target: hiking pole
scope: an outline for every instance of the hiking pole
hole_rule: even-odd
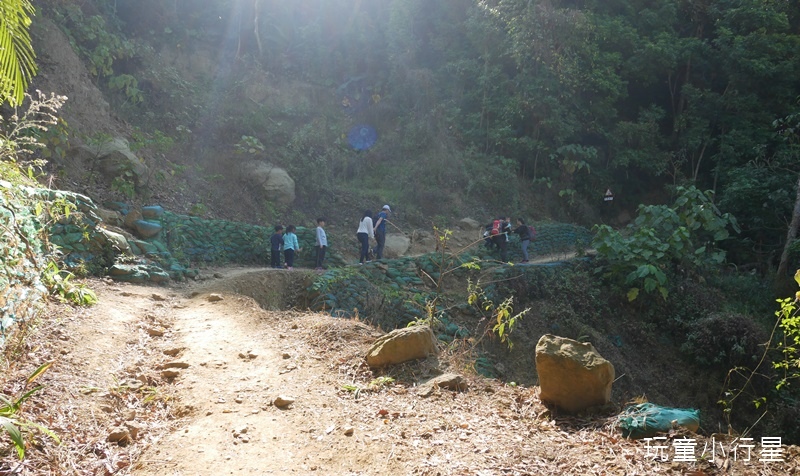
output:
[[[399,227],[392,222],[387,219],[385,219],[386,222],[391,225],[403,234],[406,235],[407,235],[407,233]]]

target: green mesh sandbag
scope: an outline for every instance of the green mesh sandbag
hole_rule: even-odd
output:
[[[647,438],[654,436],[658,433],[669,431],[674,426],[679,426],[694,431],[698,430],[700,421],[699,410],[693,409],[684,409],[664,407],[650,403],[643,403],[629,406],[619,415],[617,425],[621,430],[623,436],[635,439]]]

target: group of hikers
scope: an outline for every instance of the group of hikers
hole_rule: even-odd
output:
[[[512,227],[511,217],[497,217],[486,225],[483,236],[487,247],[499,250],[501,262],[508,262],[508,245],[511,234],[519,234],[523,258],[522,263],[529,263],[528,248],[536,233],[533,227],[525,224],[524,218],[516,218],[516,228]],[[359,265],[374,259],[382,260],[386,239],[386,225],[391,212],[389,204],[383,206],[380,212],[374,216],[370,210],[364,210],[356,234],[360,250]],[[270,239],[271,247],[271,267],[278,269],[285,268],[292,271],[296,252],[302,251],[295,233],[296,229],[295,225],[289,225],[285,228],[281,225],[277,225]],[[322,270],[328,244],[325,228],[326,220],[323,216],[316,219],[317,225],[315,243],[316,253],[315,270]],[[376,245],[374,249],[370,248],[370,239],[375,239]],[[286,264],[281,266],[281,250]]]
[[[381,211],[374,219],[371,210],[364,210],[357,231],[356,236],[360,245],[359,265],[371,260],[371,254],[373,254],[375,259],[382,259],[386,238],[386,224],[391,213],[391,209],[388,204],[383,206]],[[373,251],[375,253],[370,253],[369,243],[370,237],[376,241],[376,246]]]
[[[293,270],[295,254],[303,249],[299,248],[299,243],[295,232],[297,228],[293,225],[289,225],[285,228],[281,225],[276,225],[274,234],[270,237],[271,251],[271,268],[280,269],[284,267],[289,270]],[[326,252],[328,245],[326,232],[324,230],[326,218],[320,216],[317,220],[315,246],[317,253],[316,258],[315,269],[322,270]],[[281,249],[285,260],[285,265],[281,266]]]
[[[365,209],[356,234],[360,247],[360,264],[370,260],[373,256],[377,259],[382,259],[386,238],[386,226],[391,210],[390,205],[383,205],[381,212],[374,219],[371,211]],[[277,225],[273,234],[270,239],[271,251],[271,268],[284,269],[293,270],[295,254],[302,251],[295,233],[296,229],[295,225],[289,225],[285,228],[281,225]],[[317,220],[315,244],[316,252],[315,270],[322,270],[328,245],[325,229],[326,218],[320,216]],[[370,239],[374,239],[376,243],[374,250],[369,249]],[[281,250],[286,264],[281,265]]]
[[[513,229],[511,217],[505,217],[498,217],[485,226],[485,230],[483,235],[486,247],[498,249],[500,253],[500,260],[503,262],[508,262],[508,245],[511,234],[516,234],[520,236],[521,249],[523,257],[521,263],[529,263],[529,257],[528,248],[536,233],[535,229],[531,225],[526,225],[523,218],[516,218],[517,227]]]

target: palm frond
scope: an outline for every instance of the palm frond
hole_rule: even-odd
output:
[[[34,10],[30,0],[0,0],[0,103],[7,101],[13,105],[19,104],[23,101],[25,91],[36,72],[35,55],[31,43],[29,29]]]

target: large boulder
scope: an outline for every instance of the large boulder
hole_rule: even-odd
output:
[[[555,406],[568,413],[577,413],[592,407],[604,405],[610,401],[612,385],[615,377],[615,371],[613,365],[599,354],[591,343],[585,343],[562,337],[547,334],[542,336],[537,344],[535,360],[541,392],[540,397],[542,402]]]
[[[125,215],[123,221],[126,228],[131,229],[135,229],[135,223],[138,221],[143,219],[140,209],[132,209]]]
[[[145,184],[150,170],[145,163],[131,151],[128,142],[123,138],[117,137],[98,144],[84,144],[72,149],[71,155],[91,168],[98,170],[105,179],[110,182],[119,177],[127,179],[137,186]]]
[[[97,215],[101,218],[102,222],[110,226],[118,227],[123,225],[123,217],[121,213],[117,211],[107,209],[98,207],[97,210]]]
[[[459,226],[466,230],[477,230],[481,228],[481,224],[477,221],[471,218],[468,217],[461,219],[458,223]]]
[[[263,189],[267,198],[282,204],[291,204],[295,199],[295,182],[284,169],[275,166],[269,163],[261,161],[250,161],[242,164],[240,171],[242,180],[252,185]]]
[[[102,237],[100,242],[107,243],[116,254],[133,255],[129,242],[123,234],[102,227],[98,227],[97,230]]]
[[[405,255],[411,245],[411,239],[405,236],[406,235],[387,233],[386,238],[384,252],[385,256],[389,258],[396,258]]]
[[[426,358],[431,355],[437,354],[438,350],[435,336],[429,326],[420,325],[394,330],[376,340],[366,354],[366,359],[369,366],[373,368],[378,368],[417,359]]]
[[[138,220],[134,222],[134,228],[139,236],[143,238],[151,238],[156,236],[160,233],[162,229],[162,225],[160,223],[146,220]]]

